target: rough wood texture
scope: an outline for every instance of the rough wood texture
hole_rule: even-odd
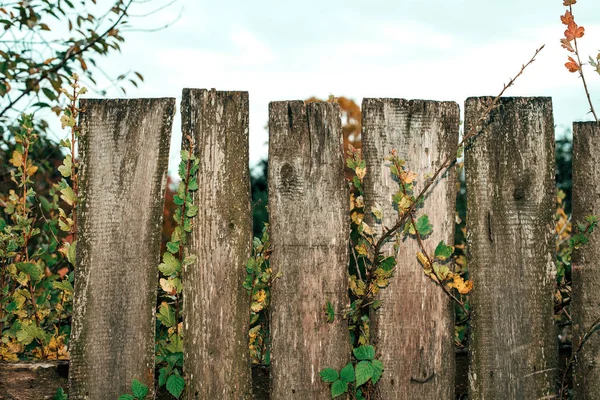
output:
[[[194,200],[201,208],[194,222],[189,252],[196,255],[198,261],[185,269],[183,274],[184,330],[184,370],[186,377],[186,399],[244,399],[250,397],[251,377],[248,354],[249,294],[242,287],[245,276],[245,265],[251,250],[252,230],[248,143],[249,105],[248,92],[227,92],[184,89],[182,103],[182,126],[184,138],[187,134],[194,138],[200,163],[198,174],[199,189]]]
[[[593,122],[574,123],[573,128],[573,222],[583,222],[586,215],[600,215],[600,168],[599,164],[600,144],[600,124]],[[573,306],[574,333],[573,338],[574,346],[578,346],[581,339],[585,333],[600,316],[600,242],[597,232],[590,237],[590,243],[574,253],[572,270]],[[596,334],[586,342],[578,356],[573,375],[574,381],[574,398],[583,400],[596,399],[600,396],[600,335]]]
[[[82,100],[81,105],[84,111],[81,116],[82,137],[79,144],[82,164],[80,172],[82,201],[78,208],[79,226],[75,278],[74,311],[70,346],[71,364],[69,379],[69,399],[116,399],[120,394],[128,393],[133,379],[137,379],[149,386],[152,397],[154,384],[155,309],[164,197],[171,130],[174,112],[174,99],[137,99],[133,100]]]
[[[37,362],[27,363],[23,362],[15,363],[0,363],[0,400],[40,400],[53,399],[59,387],[62,387],[66,392],[67,386],[68,361],[48,361],[44,362]]]
[[[439,287],[425,275],[415,256],[419,249],[416,239],[406,237],[401,243],[397,257],[397,268],[389,286],[381,291],[382,308],[373,314],[372,340],[385,369],[379,385],[381,399],[452,399],[454,392],[454,351],[453,344],[454,326],[451,302]],[[417,193],[424,185],[424,177],[438,168],[447,156],[454,152],[458,143],[459,109],[457,103],[398,99],[363,99],[363,151],[367,166],[367,174],[364,182],[366,209],[370,209],[376,201],[384,211],[383,225],[391,227],[397,219],[397,212],[393,206],[392,197],[399,189],[398,183],[392,179],[388,163],[383,159],[395,149],[406,162],[407,167],[418,174],[415,187]],[[428,214],[434,230],[424,241],[426,249],[432,253],[440,241],[453,244],[456,194],[456,172],[451,168],[434,186],[418,215]],[[383,226],[369,219],[368,222],[380,236]],[[393,247],[389,242],[384,252],[391,254]],[[414,380],[427,380],[423,384]]]
[[[479,135],[465,151],[465,164],[467,195],[467,236],[469,272],[474,285],[471,298],[472,320],[470,343],[470,399],[538,399],[555,394],[558,351],[556,329],[553,323],[553,292],[555,285],[555,257],[554,216],[556,189],[555,185],[554,132],[551,98],[502,98],[499,106],[482,125]],[[469,127],[479,118],[490,98],[470,98],[466,101],[465,126]]]
[[[270,260],[274,273],[282,273],[282,277],[276,280],[272,289],[271,332],[271,387],[273,400],[294,399],[330,399],[329,388],[320,380],[319,371],[327,367],[341,369],[349,360],[351,351],[346,321],[337,318],[333,324],[329,324],[322,308],[329,300],[337,312],[348,305],[347,283],[349,218],[348,220],[348,195],[344,179],[344,166],[339,105],[324,102],[305,104],[301,101],[271,102],[269,110],[269,204],[273,253]]]

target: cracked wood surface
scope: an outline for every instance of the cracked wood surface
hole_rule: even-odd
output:
[[[325,367],[340,369],[350,360],[350,344],[346,321],[338,317],[333,324],[328,324],[323,307],[329,300],[337,313],[348,306],[347,282],[349,221],[348,214],[348,194],[344,178],[344,163],[339,105],[323,102],[305,104],[301,101],[271,102],[269,109],[269,205],[273,251],[270,261],[274,274],[281,272],[282,276],[275,281],[272,290],[271,325],[271,367],[272,399],[331,399],[328,385],[322,382],[319,373]]]
[[[129,100],[82,100],[80,151],[81,156],[80,185],[81,202],[77,210],[79,223],[76,256],[74,306],[70,346],[69,399],[114,400],[121,394],[129,393],[132,380],[137,379],[149,387],[149,397],[154,394],[154,374],[155,316],[163,209],[171,131],[175,106],[174,99],[133,99]]]
[[[372,315],[372,340],[385,369],[378,385],[381,399],[452,399],[454,394],[454,322],[451,302],[439,287],[425,275],[416,257],[419,248],[416,238],[402,239],[399,249],[395,274],[388,287],[379,291],[383,306]],[[384,225],[391,228],[397,218],[397,211],[393,206],[392,197],[400,188],[392,178],[388,164],[384,159],[394,149],[398,151],[399,157],[406,160],[407,168],[419,174],[414,188],[417,194],[424,185],[425,176],[438,168],[446,157],[454,152],[458,142],[459,106],[453,102],[394,99],[363,99],[363,130],[362,134],[364,158],[368,164],[364,184],[367,221],[380,236]],[[453,167],[435,183],[417,215],[428,214],[434,230],[423,242],[426,248],[431,254],[441,240],[453,245],[456,195],[456,173]],[[380,224],[375,222],[368,212],[376,202],[383,208],[384,216]],[[393,248],[391,241],[383,250],[387,255],[391,255]]]
[[[573,223],[583,223],[587,215],[600,215],[600,166],[597,158],[600,153],[600,124],[593,122],[573,123]],[[572,279],[573,348],[579,346],[580,340],[593,323],[600,318],[600,243],[598,239],[598,231],[590,236],[590,242],[574,252],[572,267]],[[574,366],[574,398],[585,400],[597,399],[600,393],[600,336],[597,332],[584,345]]]
[[[194,193],[194,201],[201,209],[193,221],[189,253],[197,255],[197,261],[183,270],[184,368],[186,382],[185,399],[250,399],[251,377],[248,344],[249,312],[250,297],[243,287],[246,262],[251,253],[252,219],[250,195],[250,179],[248,163],[249,103],[247,92],[184,89],[182,99],[182,125],[183,137],[189,135],[194,138],[197,156],[200,160],[198,175],[199,190]]]
[[[471,297],[472,320],[470,342],[470,399],[538,399],[556,395],[557,360],[558,356],[557,331],[553,322],[553,294],[555,286],[555,243],[554,220],[556,191],[555,182],[555,158],[554,129],[551,99],[543,97],[527,98],[508,98],[500,99],[499,107],[492,112],[479,129],[479,134],[465,150],[465,170],[467,194],[467,237],[469,273],[474,285]],[[470,98],[466,100],[465,123],[467,129],[480,115],[490,98]]]

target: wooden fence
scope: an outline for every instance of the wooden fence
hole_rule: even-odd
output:
[[[467,218],[469,271],[473,282],[469,377],[470,399],[553,399],[559,385],[557,332],[553,322],[553,293],[555,285],[555,196],[554,127],[551,98],[502,98],[499,105],[479,127],[479,137],[465,150],[465,170],[468,198]],[[113,399],[126,392],[135,377],[154,389],[154,322],[163,196],[174,99],[145,100],[88,100],[83,102],[81,155],[82,161],[80,223],[69,383],[70,399]],[[329,391],[318,375],[322,367],[342,368],[351,358],[346,322],[327,323],[322,306],[330,300],[338,312],[348,306],[348,193],[345,181],[340,112],[337,103],[272,102],[269,109],[269,206],[273,249],[271,267],[282,274],[272,287],[271,330],[271,399],[329,399]],[[187,399],[252,399],[247,342],[250,298],[242,286],[252,238],[248,161],[248,93],[184,90],[181,109],[183,133],[195,138],[201,163],[196,201],[200,204],[190,249],[199,258],[184,272],[184,368]],[[371,335],[385,367],[379,390],[382,399],[454,399],[455,381],[453,304],[423,272],[415,257],[416,245],[408,240],[400,246],[397,271],[388,288],[382,291],[383,307],[374,315]],[[394,148],[422,180],[456,150],[459,134],[459,105],[453,102],[389,99],[363,100],[363,148],[367,166],[365,200],[367,209],[376,202],[383,207],[386,218],[374,227],[377,232],[390,225],[395,214],[390,198],[398,189],[382,159]],[[590,123],[574,124],[573,181],[574,221],[600,211],[600,126]],[[600,246],[594,240],[575,260],[573,279],[574,343],[600,312]],[[424,211],[429,215],[435,231],[423,242],[430,251],[442,240],[453,243],[457,172],[450,168],[427,195]],[[600,394],[600,341],[596,338],[585,345],[575,369],[575,398],[590,399]],[[469,98],[465,107],[465,127],[475,123],[490,98]]]

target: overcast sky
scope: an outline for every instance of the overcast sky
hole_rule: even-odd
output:
[[[158,32],[128,32],[121,54],[112,55],[103,65],[106,70],[117,74],[129,69],[141,71],[146,81],[139,89],[130,88],[128,97],[175,97],[180,100],[182,88],[215,88],[219,90],[247,90],[250,97],[250,165],[267,156],[267,140],[268,102],[275,100],[305,99],[311,96],[326,98],[330,94],[353,98],[360,104],[363,97],[397,97],[411,99],[454,100],[463,108],[464,100],[469,96],[495,95],[543,43],[547,45],[536,61],[506,94],[510,96],[552,96],[558,135],[575,120],[589,120],[587,105],[580,80],[564,68],[568,53],[558,44],[565,28],[558,17],[565,11],[561,0],[328,0],[282,1],[180,0],[151,17],[131,19],[133,25],[143,28],[158,27],[181,16],[171,27]],[[579,0],[574,9],[575,21],[586,28],[585,35],[579,42],[581,54],[596,56],[600,47],[600,0]],[[174,128],[170,172],[176,172],[181,135],[178,114]],[[589,68],[587,76],[596,107],[600,109],[600,77]],[[132,13],[141,14],[152,10],[148,5],[138,5]]]

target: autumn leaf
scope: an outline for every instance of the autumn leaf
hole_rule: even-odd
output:
[[[473,282],[468,280],[466,282],[460,275],[456,274],[452,274],[453,281],[447,284],[448,287],[452,288],[456,288],[460,294],[466,294],[470,292],[473,288]]]
[[[565,62],[565,67],[571,72],[573,73],[578,71],[580,70],[580,66],[579,65],[572,57],[568,57],[569,60],[566,64]]]
[[[406,171],[408,172],[401,173],[400,176],[401,181],[406,184],[410,184],[411,183],[417,178],[417,174],[415,172],[411,171]]]
[[[561,46],[569,51],[574,53],[575,51],[571,44],[570,43],[567,39],[564,38],[560,40],[561,44]]]
[[[366,168],[357,167],[355,170],[356,176],[362,181],[366,174]]]
[[[572,14],[570,11],[566,11],[564,16],[562,16],[560,17],[561,21],[564,25],[568,25],[572,22],[574,22],[574,19]]]
[[[583,37],[585,29],[581,26],[578,26],[574,21],[570,21],[567,29],[564,33],[567,40],[571,41],[575,39]]]
[[[19,151],[15,150],[12,155],[12,157],[9,161],[13,166],[18,167],[22,165],[23,163],[23,155]]]

